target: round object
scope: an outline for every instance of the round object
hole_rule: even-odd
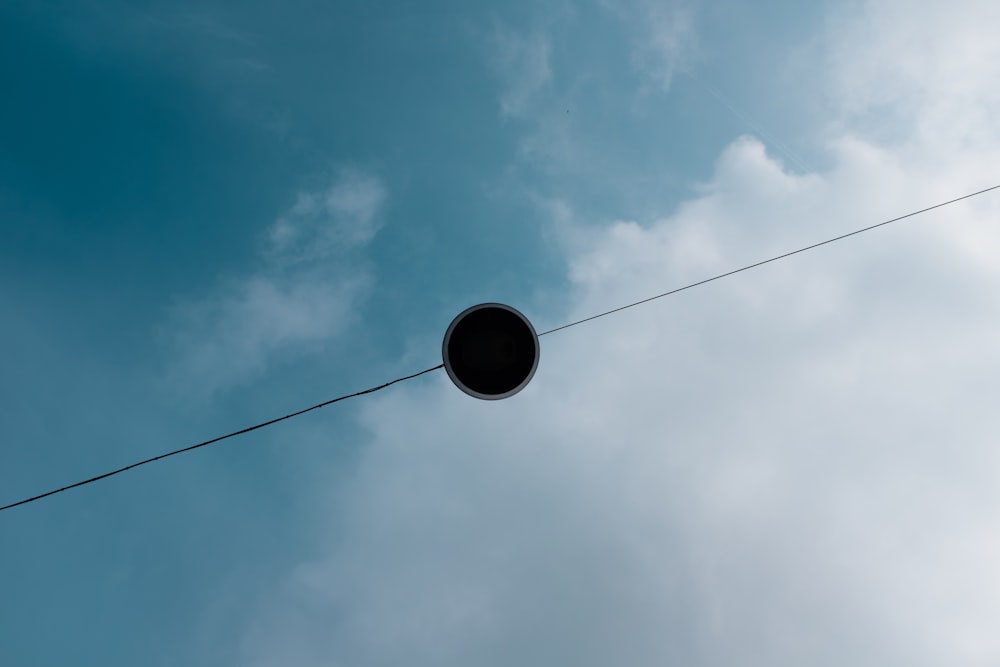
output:
[[[487,400],[503,399],[515,394],[526,386],[534,374],[539,360],[539,342],[535,330],[526,317],[512,307],[498,303],[483,303],[466,309],[456,317],[448,327],[443,341],[442,352],[445,369],[452,380],[462,391],[474,397]]]

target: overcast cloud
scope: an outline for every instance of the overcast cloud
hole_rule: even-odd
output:
[[[509,401],[480,403],[458,392],[442,373],[428,386],[403,386],[357,404],[371,437],[350,489],[337,496],[347,522],[331,535],[326,558],[302,564],[268,592],[245,639],[246,656],[256,664],[341,665],[991,665],[1000,660],[1000,560],[996,377],[1000,374],[997,198],[988,196],[543,338],[541,366],[530,387]],[[827,116],[829,170],[793,175],[757,140],[742,136],[725,149],[701,195],[650,221],[578,220],[574,202],[556,199],[563,221],[553,227],[563,245],[573,285],[571,320],[994,183],[986,166],[1000,159],[994,99],[1000,86],[991,22],[976,13],[996,11],[986,2],[913,13],[908,3],[860,4],[839,16],[813,57],[830,97],[843,103]],[[540,330],[563,323],[526,308]],[[870,129],[884,117],[896,124],[890,136]],[[536,35],[525,58],[542,53]]]

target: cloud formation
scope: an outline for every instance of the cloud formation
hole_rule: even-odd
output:
[[[501,82],[501,90],[499,99],[501,116],[505,118],[515,118],[523,116],[528,110],[532,100],[552,79],[550,60],[551,43],[543,31],[523,32],[514,30],[499,23],[495,23],[491,43],[491,66]]]
[[[359,253],[378,231],[387,194],[384,186],[375,176],[355,169],[342,169],[325,188],[299,193],[293,206],[269,227],[255,272],[223,281],[210,295],[184,300],[175,307],[165,332],[175,363],[170,376],[196,382],[207,394],[252,379],[282,355],[325,343],[344,331],[356,317],[352,312],[370,288],[372,277],[359,261]]]
[[[374,238],[382,221],[379,216],[386,199],[386,191],[382,183],[372,175],[353,169],[343,169],[325,190],[300,192],[293,207],[270,227],[268,254],[280,264],[290,265],[329,258],[366,244]]]
[[[1000,541],[994,528],[1000,507],[995,378],[1000,375],[997,217],[1000,199],[987,196],[544,338],[540,368],[529,388],[502,403],[479,402],[456,391],[441,373],[426,385],[405,385],[357,404],[370,439],[351,486],[338,492],[339,517],[323,556],[303,563],[269,591],[245,636],[245,659],[257,665],[733,665],[990,665],[1000,660]],[[569,321],[988,185],[982,165],[1000,159],[1000,144],[978,102],[998,90],[992,64],[966,84],[970,105],[953,109],[948,134],[923,132],[942,102],[887,60],[874,60],[872,77],[897,90],[889,106],[912,119],[894,138],[868,135],[853,106],[831,120],[828,172],[792,174],[755,139],[743,136],[725,149],[700,193],[667,215],[648,221],[611,221],[595,230],[569,200],[556,201],[572,287]],[[925,43],[893,34],[928,26],[902,3],[866,4],[848,26],[862,32],[874,16],[902,57],[919,59]],[[934,35],[939,59],[982,28],[967,18]],[[840,34],[831,35],[829,85],[835,90],[865,52],[839,56]]]
[[[643,0],[625,3],[601,0],[601,5],[624,22],[637,37],[633,42],[632,63],[650,87],[663,91],[669,90],[675,75],[690,64],[697,51],[697,35],[694,25],[694,13],[688,3],[680,1],[662,2]]]

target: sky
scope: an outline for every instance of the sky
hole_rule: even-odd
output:
[[[483,4],[451,2],[12,2],[0,6],[0,310],[0,505],[439,364],[442,334],[468,305],[495,300],[516,307],[542,331],[1000,182],[1000,5],[986,0],[787,2],[592,0]],[[0,513],[0,665],[380,666],[395,665],[983,666],[1000,664],[1000,384],[1000,196],[995,192],[543,337],[538,371],[523,392],[499,402],[468,397],[441,370],[253,433]]]

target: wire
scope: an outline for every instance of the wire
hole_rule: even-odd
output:
[[[274,424],[335,403],[350,398],[375,392],[395,384],[442,368],[443,364],[436,366],[411,375],[399,378],[375,387],[329,400],[295,412],[205,441],[137,462],[115,470],[66,486],[56,489],[0,507],[0,511],[6,510],[36,501],[46,497],[107,478],[143,465],[206,446]]]
[[[999,184],[921,209],[820,242],[807,246],[761,261],[705,279],[641,300],[549,330],[537,335],[542,336],[558,331],[667,296],[763,265],[862,233],[880,227],[936,209],[995,190],[1000,188]]]
[[[66,486],[56,489],[0,507],[0,511],[6,510],[107,478],[143,465],[206,446],[286,420],[346,399],[375,392],[400,382],[411,379],[442,368],[444,364],[439,365],[362,391],[332,399],[304,409],[224,435],[154,457]],[[552,329],[537,335],[542,336],[558,331],[667,296],[732,275],[865,232],[880,227],[995,190],[1000,188],[999,184],[872,225],[817,243],[807,246],[681,287]]]

